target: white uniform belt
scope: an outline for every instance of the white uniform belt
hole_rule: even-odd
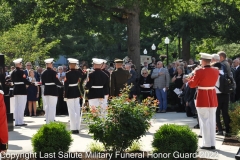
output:
[[[8,89],[11,90],[13,90],[13,88]]]
[[[78,86],[78,83],[74,84],[69,84],[69,87]]]
[[[103,88],[103,86],[93,86],[90,88]]]
[[[24,84],[24,82],[14,82],[15,85]]]
[[[198,86],[198,89],[203,90],[211,90],[215,89],[214,85],[213,87],[202,87]]]
[[[45,83],[45,85],[55,85],[55,83]]]

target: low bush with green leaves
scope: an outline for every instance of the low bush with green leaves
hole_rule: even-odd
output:
[[[91,107],[89,117],[90,122],[88,125],[89,129],[89,133],[93,135],[94,140],[96,140],[102,143],[107,151],[119,151],[121,152],[126,150],[130,146],[131,146],[134,140],[139,140],[142,136],[146,134],[151,125],[150,121],[155,111],[157,105],[157,101],[150,97],[146,99],[139,103],[134,99],[129,99],[129,92],[131,86],[126,86],[122,91],[121,95],[117,97],[112,97],[109,103],[107,110],[107,114],[105,118],[102,118],[99,114],[98,107]]]
[[[240,132],[239,130],[237,135],[238,136],[236,136],[239,142],[240,142]]]
[[[237,107],[240,107],[240,101],[235,101],[237,102],[231,103],[229,105],[229,109],[230,111],[234,111]]]
[[[140,142],[138,141],[134,141],[131,145],[128,150],[128,152],[141,152],[141,148],[142,146]]]
[[[94,142],[90,143],[90,145],[88,147],[91,152],[104,152],[104,148],[103,144],[102,144],[98,142]]]
[[[43,125],[31,139],[34,152],[38,154],[39,153],[43,154],[48,153],[59,153],[60,151],[65,152],[67,152],[73,140],[71,137],[71,132],[69,132],[66,128],[65,124],[57,122],[51,122],[51,123]]]
[[[196,153],[198,146],[198,139],[196,133],[195,133],[187,126],[182,126],[174,124],[166,124],[162,126],[161,126],[158,131],[154,134],[154,138],[152,144],[155,153],[171,153],[169,158],[170,159],[174,159],[173,154],[174,152],[185,153]]]
[[[230,117],[231,121],[230,123],[231,131],[233,135],[237,135],[240,130],[240,105],[233,110],[229,112]]]

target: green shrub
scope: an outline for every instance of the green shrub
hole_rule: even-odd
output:
[[[198,139],[196,134],[187,126],[181,126],[173,124],[166,124],[162,126],[161,126],[158,131],[154,134],[154,138],[152,143],[154,150],[155,153],[171,153],[168,155],[170,155],[169,159],[174,159],[173,157],[173,153],[177,151],[177,152],[182,153],[196,153],[198,146]]]
[[[237,135],[240,130],[240,106],[239,106],[235,108],[235,110],[229,112],[230,117],[231,121],[230,123],[231,131],[233,135]]]
[[[134,141],[131,145],[128,150],[130,152],[140,152],[141,150],[142,145],[141,145],[139,141]]]
[[[103,152],[104,150],[104,146],[100,143],[97,142],[94,142],[90,143],[90,145],[88,147],[91,152]]]
[[[48,153],[56,153],[56,155],[59,151],[66,152],[68,151],[72,141],[73,141],[71,137],[71,132],[70,132],[66,130],[66,126],[62,123],[52,122],[51,123],[43,125],[31,139],[34,152],[43,154]]]
[[[148,130],[150,126],[150,121],[152,117],[155,112],[155,105],[157,105],[157,101],[150,97],[149,97],[140,103],[136,102],[135,99],[128,99],[129,93],[129,86],[127,86],[122,92],[119,97],[113,97],[109,103],[107,110],[106,118],[102,118],[99,116],[99,112],[98,108],[93,107],[90,109],[89,120],[90,122],[88,126],[89,128],[89,133],[93,134],[94,140],[100,141],[104,146],[107,151],[125,151],[132,144],[134,140],[140,139]]]
[[[237,138],[240,143],[240,131],[239,131],[236,137],[237,137]]]
[[[237,102],[231,103],[229,105],[229,109],[230,111],[234,111],[237,107],[240,107],[240,101],[235,101]]]

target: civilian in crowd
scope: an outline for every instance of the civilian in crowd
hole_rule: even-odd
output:
[[[183,66],[184,70],[184,74],[188,74],[192,72],[191,71],[188,67],[188,65],[186,61],[183,61],[184,67]]]
[[[24,72],[26,76],[27,79],[29,76],[29,72],[32,68],[32,66],[31,62],[27,62],[25,65],[26,69],[25,68]],[[28,108],[28,100],[25,107],[25,111],[24,115],[29,116],[30,114]],[[34,76],[36,80],[37,78],[37,74],[34,70]]]
[[[217,54],[212,54],[212,58],[211,63],[212,65],[218,62],[220,62],[220,56]]]
[[[143,66],[141,67],[144,68],[148,68],[146,69],[151,68],[149,67],[147,62],[144,62]]]
[[[29,85],[27,89],[27,96],[28,106],[29,112],[29,116],[32,116],[32,109],[33,107],[33,112],[34,116],[37,116],[37,112],[36,114],[37,108],[36,101],[38,101],[39,95],[39,88],[38,86],[30,85]],[[33,83],[37,82],[34,76],[34,70],[30,69],[29,72],[29,76],[28,78],[29,82]]]
[[[184,75],[182,80],[184,84],[183,87],[183,92],[182,94],[183,98],[183,102],[186,112],[187,117],[191,117],[195,115],[196,113],[196,108],[194,102],[194,96],[196,92],[196,88],[190,88],[188,84],[188,75]]]
[[[153,79],[151,78],[151,74],[150,76],[147,68],[142,68],[141,73],[141,75],[139,80],[140,92],[141,97],[142,95],[142,100],[146,99],[147,97],[151,97],[153,96],[152,93]]]
[[[177,68],[180,64],[180,62],[178,61],[175,62],[175,65],[174,70],[175,68],[174,72],[173,77],[174,75],[175,74],[177,73]]]
[[[27,62],[25,65],[26,69],[25,68],[24,72],[27,77],[29,76],[29,72],[32,67],[32,66],[31,62]]]
[[[240,100],[240,66],[239,68],[240,60],[239,59],[235,59],[234,62],[235,75],[236,89],[235,100],[238,101]]]
[[[158,61],[157,64],[157,68],[154,69],[152,74],[151,77],[153,80],[154,78],[154,83],[153,88],[155,89],[155,93],[157,98],[159,102],[159,110],[156,112],[161,113],[166,113],[167,107],[167,92],[169,85],[170,78],[168,70],[165,68],[163,68],[163,63],[160,61]]]
[[[62,87],[58,87],[58,94],[57,109],[57,115],[67,115],[68,113],[68,111],[66,101],[64,101],[64,99],[62,95],[64,94],[63,88]],[[58,66],[58,71],[57,75],[59,80],[63,85],[64,83],[64,78],[66,77],[66,73],[65,73],[63,68],[65,67],[62,66]]]
[[[64,73],[63,68],[64,67],[60,66],[58,68],[58,77],[60,82],[64,82],[63,81],[65,77],[65,71]]]
[[[175,68],[175,63],[173,63],[175,62],[171,63],[168,69],[170,77],[172,78],[174,76]]]
[[[155,68],[156,61],[155,57],[152,57],[152,62],[148,64],[148,68],[152,70]]]
[[[133,96],[136,96],[136,85],[137,87],[136,82],[137,77],[136,70],[135,72],[132,68],[131,70],[131,64],[127,63],[126,65],[125,63],[125,67],[128,72],[129,70],[129,72],[131,76],[128,80],[127,83],[129,85],[133,85],[131,89],[130,90],[129,98],[133,98]]]
[[[237,84],[235,75],[236,69],[234,67],[232,59],[228,58],[227,59],[227,60],[230,66],[233,77],[235,81],[235,84],[236,82]],[[235,101],[235,99],[236,89],[231,93],[230,94],[230,100],[233,104]]]
[[[131,70],[135,71],[136,73],[137,71],[136,66],[133,64],[131,66]]]
[[[174,74],[172,73],[174,73],[173,64],[174,63],[170,63],[168,66],[168,72],[171,78],[172,78]]]
[[[9,73],[7,65],[5,68],[5,76],[9,76]]]
[[[111,75],[114,70],[114,68],[113,67],[109,67],[108,70],[108,71]]]
[[[189,60],[189,65],[193,65],[194,63],[194,61],[191,57]]]
[[[36,81],[39,82],[41,81],[42,68],[41,67],[37,67],[39,68],[36,70]]]
[[[53,67],[53,69],[56,73],[57,72],[57,68],[55,67]]]
[[[226,61],[227,56],[225,52],[223,51],[219,51],[218,54],[220,57],[220,61],[222,65],[226,68],[226,73],[227,71],[228,76],[233,77],[230,66],[227,60]]]
[[[15,69],[15,67],[13,66],[11,66],[11,71],[9,72],[10,76],[11,74]]]
[[[178,66],[177,68],[177,72],[172,79],[172,83],[174,83],[175,88],[181,89],[182,91],[183,85],[183,81],[182,81],[184,73],[183,74],[184,70],[183,72],[183,67]],[[177,96],[179,95],[174,94],[175,97],[177,101],[178,108],[177,112],[185,112],[185,108],[183,104],[181,103],[181,99]]]
[[[217,126],[218,130],[217,135],[223,135],[223,128],[221,123],[220,114],[222,113],[223,120],[225,125],[226,136],[228,136],[230,133],[230,118],[228,113],[229,99],[229,94],[225,94],[220,92],[218,88],[219,88],[220,84],[219,79],[219,77],[216,83],[215,88],[217,94],[218,106],[216,112],[216,118]],[[220,74],[224,75],[224,72],[223,72],[221,63],[217,62],[213,64],[213,66],[218,68]]]
[[[217,80],[219,76],[219,71],[216,69],[211,67],[210,64],[212,57],[210,54],[202,53],[200,53],[202,62],[201,60],[202,67],[198,68],[194,71],[194,75],[189,79],[188,84],[191,88],[195,88],[198,87],[197,97],[196,102],[196,106],[200,123],[200,127],[202,131],[202,138],[203,138],[202,142],[203,142],[200,148],[203,149],[215,149],[216,120],[217,99],[217,97],[215,87]],[[207,77],[212,77],[210,78],[205,78]]]
[[[233,74],[233,78],[235,79],[235,71],[236,71],[234,67],[233,60],[229,58],[227,58],[227,60],[230,66],[232,74]]]
[[[67,71],[67,66],[63,65],[62,68],[64,73],[68,72]]]

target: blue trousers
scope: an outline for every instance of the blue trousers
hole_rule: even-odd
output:
[[[156,88],[155,91],[156,96],[159,102],[159,110],[166,110],[167,108],[167,93],[166,89],[165,91],[162,89]]]

